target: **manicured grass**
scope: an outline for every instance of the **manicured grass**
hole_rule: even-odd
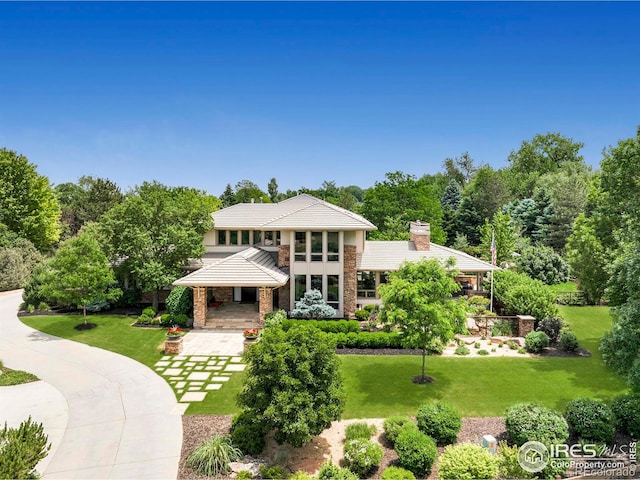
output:
[[[78,315],[54,315],[50,316],[30,316],[20,317],[22,322],[33,328],[49,334],[112,351],[134,359],[152,368],[163,354],[162,350],[166,329],[144,328],[136,328],[129,326],[136,320],[132,317],[109,315],[92,315],[88,317],[88,322],[96,324],[98,327],[88,330],[77,330],[73,328],[82,322],[82,317]]]
[[[608,309],[604,307],[561,307],[561,313],[572,326],[582,346],[591,351],[592,357],[574,358],[473,358],[429,357],[427,361],[427,373],[437,379],[434,383],[425,385],[412,384],[411,378],[420,373],[420,356],[340,356],[347,397],[344,418],[384,417],[396,414],[414,414],[421,402],[433,399],[443,399],[451,403],[465,416],[500,416],[508,406],[518,402],[534,401],[561,411],[570,399],[586,396],[607,400],[626,390],[625,382],[603,365],[598,349],[599,339],[611,326]],[[25,323],[48,333],[97,346],[121,353],[151,366],[160,358],[164,331],[130,328],[131,318],[108,316],[92,316],[91,321],[99,325],[96,329],[78,332],[72,328],[81,320],[78,316],[56,317],[22,317]],[[190,404],[187,414],[230,414],[238,411],[234,401],[241,388],[243,374],[234,374],[222,389],[208,394],[204,402]]]
[[[0,386],[5,386],[18,385],[32,382],[38,380],[38,377],[31,373],[24,371],[7,369],[5,368],[0,368]]]

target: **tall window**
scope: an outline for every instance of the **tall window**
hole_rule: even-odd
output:
[[[322,279],[322,275],[311,275],[310,281],[312,290],[319,290],[317,291],[323,292]]]
[[[383,272],[380,272],[380,276],[379,283],[381,284],[385,284],[389,282],[389,272],[385,272],[387,271]]]
[[[261,242],[261,232],[259,231],[253,231],[253,244],[260,244]]]
[[[335,262],[339,261],[339,236],[338,232],[327,232],[327,262]]]
[[[295,301],[299,301],[302,297],[306,291],[306,275],[295,275],[295,295],[294,299]]]
[[[242,230],[241,233],[241,241],[242,245],[248,245],[250,241],[250,232],[247,230]]]
[[[294,260],[302,262],[306,261],[306,232],[295,232],[295,255]]]
[[[274,245],[274,238],[273,233],[275,233],[271,231],[268,231],[264,232],[264,244],[265,246],[269,246]]]
[[[327,303],[335,309],[339,309],[339,300],[340,296],[339,283],[339,275],[327,275],[327,293],[326,297],[327,299]]]
[[[362,271],[357,273],[357,296],[360,298],[375,298],[376,286],[375,278],[376,276],[375,272]]]
[[[311,232],[311,262],[321,262],[323,259],[323,249],[322,232]]]
[[[230,231],[230,245],[238,245],[238,232],[234,230]]]
[[[226,231],[224,230],[218,230],[217,232],[218,238],[218,242],[217,240],[218,245],[226,245]]]

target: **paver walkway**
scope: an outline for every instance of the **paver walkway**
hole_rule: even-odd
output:
[[[45,334],[27,327],[18,320],[16,314],[21,298],[20,292],[0,295],[0,356],[7,367],[32,372],[57,390],[66,400],[68,407],[68,418],[63,436],[56,450],[50,453],[50,460],[44,472],[44,478],[81,478],[176,479],[182,444],[182,413],[185,406],[177,403],[175,396],[169,385],[151,369],[129,358],[97,348]],[[23,398],[24,393],[16,389],[0,390],[3,400],[17,403],[35,400]],[[45,395],[41,400],[46,409],[48,399]],[[44,422],[47,418],[39,418],[33,420]],[[4,414],[0,410],[0,422]]]

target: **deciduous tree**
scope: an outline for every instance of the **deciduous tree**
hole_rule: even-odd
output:
[[[421,384],[430,380],[425,374],[425,363],[428,345],[435,339],[439,339],[446,343],[454,334],[463,328],[465,316],[465,303],[452,299],[453,294],[461,289],[454,279],[457,273],[453,268],[453,262],[449,261],[444,267],[437,260],[424,260],[416,263],[405,262],[396,272],[390,272],[389,283],[379,286],[379,292],[383,302],[382,319],[398,327],[406,346],[422,349],[422,373],[415,380]]]
[[[48,249],[59,239],[60,233],[59,219],[61,214],[59,204],[47,178],[37,173],[35,165],[30,163],[26,157],[1,147],[0,152],[0,216],[0,222],[6,225],[8,229],[29,240],[41,251]]]
[[[294,327],[285,332],[278,324],[264,329],[258,342],[251,346],[245,353],[247,367],[244,385],[238,397],[238,403],[247,410],[259,422],[275,430],[275,439],[280,443],[286,442],[298,448],[310,442],[313,436],[317,435],[330,426],[331,422],[339,419],[344,407],[345,398],[342,381],[339,372],[339,361],[335,352],[335,347],[321,331],[310,327]]]

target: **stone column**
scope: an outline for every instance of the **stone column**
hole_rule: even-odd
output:
[[[290,295],[291,281],[289,280],[284,286],[279,289],[278,301],[278,305],[279,309],[284,310],[288,312],[290,309]]]
[[[344,254],[343,301],[343,314],[345,318],[350,319],[355,318],[355,314],[357,299],[357,254],[355,245],[344,245]]]
[[[205,326],[207,313],[207,292],[206,287],[194,287],[193,291],[194,311],[194,328],[202,328]]]
[[[535,318],[531,316],[527,315],[517,315],[518,321],[518,337],[526,337],[526,335],[534,330],[535,322]]]
[[[279,246],[278,257],[278,267],[289,267],[290,265],[290,245],[281,245]]]
[[[259,315],[260,325],[263,325],[266,314],[271,312],[273,310],[272,305],[273,304],[272,289],[267,287],[260,287],[259,292]]]

